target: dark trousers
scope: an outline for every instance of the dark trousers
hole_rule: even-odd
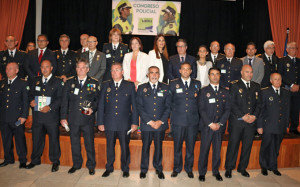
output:
[[[173,129],[174,149],[174,166],[173,171],[178,173],[181,172],[183,163],[182,156],[182,149],[183,141],[185,141],[186,146],[186,150],[185,163],[184,168],[186,172],[192,172],[193,165],[194,161],[194,148],[197,135],[198,131],[198,126],[189,126],[185,127],[172,125]]]
[[[207,171],[208,158],[211,142],[212,144],[213,153],[212,160],[212,171],[213,175],[219,174],[219,170],[220,162],[221,159],[220,156],[222,141],[222,132],[220,131],[214,131],[209,128],[206,128],[201,131],[201,142],[199,159],[198,163],[198,167],[199,175],[205,175]]]
[[[131,134],[127,135],[127,131],[105,131],[107,142],[107,159],[106,170],[112,172],[114,169],[113,165],[115,160],[115,150],[116,138],[118,137],[121,149],[121,168],[123,172],[129,172],[130,156],[129,144],[130,140],[130,135]]]
[[[90,124],[70,124],[70,133],[71,143],[72,155],[73,167],[77,169],[81,168],[82,167],[83,159],[81,153],[81,132],[83,133],[84,143],[87,155],[87,159],[86,166],[89,169],[94,169],[96,165],[95,158],[94,136],[94,127],[93,123],[88,123]]]
[[[164,138],[165,134],[165,131],[142,131],[141,135],[143,144],[142,148],[141,167],[141,172],[146,173],[147,173],[149,164],[149,152],[152,141],[153,139],[155,148],[153,159],[153,166],[156,170],[161,171],[162,171],[162,142]]]
[[[25,136],[24,132],[25,128],[23,124],[17,127],[14,122],[10,123],[1,122],[0,126],[1,130],[2,141],[4,150],[4,158],[5,162],[13,163],[14,162],[14,158],[13,147],[14,147],[13,142],[13,135],[15,138],[16,149],[19,159],[20,163],[26,163],[27,161],[27,157],[26,159],[27,153],[27,149]]]
[[[240,141],[242,141],[242,147],[239,165],[238,166],[238,170],[244,170],[247,168],[249,161],[251,151],[254,137],[256,131],[256,127],[254,125],[242,124],[235,124],[234,126],[230,128],[228,145],[227,149],[225,166],[226,170],[231,170],[235,169],[236,165],[236,162],[238,154],[239,149]]]
[[[61,153],[59,141],[59,128],[58,123],[42,123],[34,122],[32,126],[32,132],[33,150],[31,156],[31,163],[36,164],[40,164],[41,162],[41,157],[43,153],[45,144],[45,137],[46,133],[48,134],[49,138],[49,158],[52,163],[56,163],[58,164],[60,163],[59,159],[61,155]]]
[[[277,158],[279,154],[280,145],[283,139],[284,135],[285,134],[277,134],[263,133],[259,157],[259,161],[261,168],[271,170],[271,171],[279,169],[277,167]]]
[[[298,129],[297,128],[299,124],[299,118],[300,102],[300,94],[298,91],[296,94],[292,94],[291,97],[290,115],[291,119],[290,131],[294,131]]]

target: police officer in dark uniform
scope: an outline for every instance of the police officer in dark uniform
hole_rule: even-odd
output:
[[[239,59],[234,57],[235,50],[235,46],[233,44],[229,43],[224,46],[224,48],[225,58],[216,61],[216,67],[221,70],[220,86],[225,88],[228,89],[229,89],[230,82],[235,81],[233,80],[238,80],[241,78],[241,74],[240,74],[243,64],[243,62]]]
[[[1,134],[4,151],[4,162],[1,163],[0,166],[1,167],[14,163],[13,144],[13,135],[15,138],[16,148],[20,163],[19,168],[25,168],[27,160],[27,152],[26,141],[24,133],[25,128],[24,124],[27,118],[29,105],[28,104],[28,92],[29,88],[27,85],[26,81],[17,76],[18,70],[18,64],[15,62],[9,62],[6,67],[6,72],[7,78],[0,81],[0,124]]]
[[[70,39],[68,35],[64,34],[60,36],[59,41],[61,48],[60,50],[55,51],[56,56],[57,60],[57,70],[56,75],[60,77],[63,81],[64,83],[69,77],[77,75],[76,74],[76,53],[68,48],[68,47],[70,43]]]
[[[149,162],[149,152],[152,141],[154,139],[155,150],[153,158],[153,166],[156,170],[156,175],[157,173],[159,179],[165,179],[164,175],[162,171],[162,142],[165,136],[165,131],[168,127],[168,118],[170,113],[171,97],[169,90],[169,86],[164,83],[158,82],[160,76],[159,72],[159,68],[155,66],[148,67],[148,72],[149,82],[141,85],[138,87],[137,96],[137,105],[139,114],[141,118],[140,128],[142,132],[142,142],[143,142],[141,162],[141,169],[140,178],[145,178],[148,170]]]
[[[113,62],[123,62],[124,55],[129,52],[128,46],[125,44],[121,43],[122,41],[121,31],[118,29],[114,28],[110,31],[109,36],[109,43],[105,43],[103,47],[103,51],[101,52],[105,53],[106,57],[106,70],[103,79],[103,81],[110,80],[112,79],[110,69],[111,71],[111,66]]]
[[[287,51],[288,55],[280,59],[278,65],[278,73],[282,74],[282,79],[283,85],[286,88],[290,90],[291,98],[291,106],[290,113],[291,123],[290,127],[289,132],[293,133],[296,135],[300,135],[299,131],[297,129],[299,122],[300,99],[299,84],[300,86],[300,59],[296,57],[297,51],[297,43],[295,42],[289,42],[287,45]]]
[[[262,58],[264,63],[264,77],[262,80],[261,84],[261,88],[263,88],[267,87],[271,85],[270,80],[270,75],[273,73],[277,72],[279,58],[274,54],[275,49],[275,45],[273,41],[267,40],[264,45],[264,49],[265,53],[263,54],[258,55],[258,57]]]
[[[199,176],[199,181],[205,181],[205,175],[207,171],[207,167],[209,152],[212,143],[213,154],[212,159],[212,168],[213,176],[215,176],[217,181],[221,181],[223,180],[219,172],[221,147],[222,145],[222,137],[226,129],[226,125],[230,112],[230,98],[229,91],[221,87],[220,87],[219,83],[221,74],[220,70],[216,68],[210,68],[209,72],[209,76],[210,84],[206,87],[203,88],[200,92],[199,101],[198,99],[199,105],[200,119],[201,141],[200,152],[198,164]]]
[[[24,79],[26,76],[27,75],[24,67],[24,64],[27,56],[25,52],[16,49],[18,42],[19,41],[16,41],[15,37],[10,35],[11,36],[7,36],[6,39],[5,44],[7,48],[7,50],[3,51],[0,52],[0,71],[2,78],[2,79],[6,78],[6,65],[10,62],[15,62],[17,63],[19,67],[18,76],[19,78]]]
[[[172,172],[171,177],[176,177],[181,172],[183,163],[182,160],[182,145],[184,140],[186,143],[186,150],[185,163],[184,168],[187,173],[189,178],[193,178],[194,176],[192,171],[194,159],[194,149],[196,138],[198,131],[199,118],[198,105],[198,97],[201,86],[201,82],[190,78],[192,71],[191,65],[187,61],[181,64],[180,70],[181,78],[174,80],[170,82],[170,90],[172,95],[171,114],[171,120],[174,142],[174,167]]]
[[[97,80],[86,75],[88,74],[89,68],[89,63],[86,59],[81,59],[76,63],[76,68],[77,76],[69,78],[63,90],[63,96],[61,108],[61,123],[65,128],[70,127],[70,133],[72,153],[73,166],[68,172],[70,174],[81,168],[83,161],[81,153],[81,148],[80,137],[81,131],[83,134],[84,142],[87,155],[87,159],[86,166],[89,170],[90,175],[95,175],[95,168],[96,164],[95,159],[94,134],[95,114],[97,109],[99,90],[100,92],[100,87]]]
[[[262,136],[262,140],[261,144],[259,160],[261,168],[261,173],[266,176],[268,174],[267,170],[273,171],[274,175],[281,176],[281,174],[278,170],[277,165],[277,158],[279,154],[280,145],[284,136],[289,125],[290,94],[288,90],[281,87],[282,80],[281,75],[277,73],[273,73],[270,78],[272,85],[271,87],[268,87],[262,90],[262,102],[263,102],[261,115],[258,121],[258,131]]]
[[[130,136],[130,132],[134,132],[137,128],[138,124],[138,114],[136,104],[136,97],[135,86],[133,82],[130,82],[123,79],[123,72],[122,63],[114,62],[111,67],[112,80],[107,81],[103,82],[99,101],[97,119],[98,129],[101,131],[105,131],[107,142],[107,159],[106,170],[101,177],[107,177],[114,169],[113,165],[115,160],[115,146],[117,136],[120,142],[121,150],[121,168],[123,172],[123,177],[129,177],[129,173],[130,153],[129,148]]]
[[[242,141],[242,148],[239,165],[237,171],[241,173],[242,176],[246,177],[250,177],[250,176],[246,169],[248,165],[253,141],[256,130],[256,121],[260,114],[262,105],[261,100],[260,85],[252,81],[253,71],[251,65],[244,65],[241,71],[241,79],[236,81],[232,82],[229,89],[231,98],[231,107],[232,107],[228,125],[229,138],[227,151],[226,155],[225,170],[226,168],[225,177],[230,179],[232,176],[232,171],[236,166],[236,162],[239,149],[240,141]]]
[[[35,78],[32,83],[29,97],[30,105],[33,109],[32,139],[33,143],[33,150],[31,156],[31,163],[25,167],[29,169],[41,164],[41,157],[44,150],[45,142],[45,134],[47,133],[49,137],[49,160],[53,163],[51,171],[54,172],[58,171],[60,162],[59,159],[61,155],[59,140],[59,112],[61,101],[63,82],[52,74],[53,66],[49,60],[44,60],[41,64],[41,69],[42,75]]]

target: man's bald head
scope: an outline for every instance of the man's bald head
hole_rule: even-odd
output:
[[[270,77],[270,81],[272,85],[276,88],[280,88],[282,83],[282,76],[278,73],[272,73]]]
[[[243,65],[241,72],[242,79],[246,81],[250,81],[252,79],[253,75],[253,70],[251,66],[247,64],[245,65]]]

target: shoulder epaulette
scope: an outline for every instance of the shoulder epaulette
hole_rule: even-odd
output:
[[[76,76],[72,76],[68,78],[66,79],[69,80],[75,77]]]
[[[99,81],[95,78],[93,77],[89,77],[92,79],[98,82]]]
[[[263,87],[265,88],[261,88],[261,90],[265,90],[269,88],[270,87]]]
[[[111,82],[113,80],[105,80],[107,81],[103,81],[102,83]]]
[[[288,91],[289,91],[287,88],[283,87],[280,88],[282,88]]]
[[[237,81],[239,80],[235,80],[230,83],[232,84],[239,82]]]
[[[164,82],[160,82],[163,83],[161,84],[168,85],[168,84]]]
[[[25,53],[25,51],[21,50],[18,51],[21,52]]]
[[[22,81],[28,81],[26,79],[20,78]]]
[[[125,43],[124,43],[120,43],[127,46],[129,45]]]
[[[106,45],[110,43],[105,43],[102,45]]]
[[[178,78],[171,80],[171,82],[178,80]]]

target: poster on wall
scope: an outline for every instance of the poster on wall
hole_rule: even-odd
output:
[[[161,34],[173,36],[179,36],[180,20],[181,2],[161,1],[149,1],[127,0],[112,0],[112,28],[118,28],[123,34],[146,35],[154,35]]]

